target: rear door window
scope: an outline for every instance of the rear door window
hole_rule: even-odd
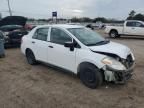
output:
[[[37,29],[32,38],[35,39],[45,41],[47,41],[49,28],[40,28],[38,29]]]

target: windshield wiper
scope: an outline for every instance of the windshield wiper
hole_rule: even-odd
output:
[[[91,46],[100,45],[106,44],[110,42],[110,40],[106,40],[108,39],[101,41],[100,41],[96,43],[91,44],[87,44],[87,46]]]
[[[110,42],[110,40],[102,40],[104,41],[100,41],[95,44],[97,45],[106,44]]]

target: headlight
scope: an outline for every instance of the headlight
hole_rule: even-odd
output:
[[[107,57],[103,59],[102,62],[103,64],[107,65],[112,68],[118,70],[125,70],[126,68],[123,64],[116,60],[110,57]]]

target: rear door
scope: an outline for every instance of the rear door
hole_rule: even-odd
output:
[[[48,50],[47,52],[48,48],[48,40],[47,42],[49,29],[48,27],[45,28],[40,28],[36,30],[32,38],[31,45],[32,43],[32,48],[34,52],[34,54],[37,60],[45,62],[47,62],[48,56]]]

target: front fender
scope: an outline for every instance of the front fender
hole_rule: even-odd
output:
[[[82,51],[78,51],[76,55],[76,64],[77,70],[80,64],[85,62],[90,63],[94,65],[98,68],[100,69],[105,66],[101,61],[107,56],[105,55],[104,55],[92,52],[93,51],[86,51],[82,50],[84,51],[80,50]]]

